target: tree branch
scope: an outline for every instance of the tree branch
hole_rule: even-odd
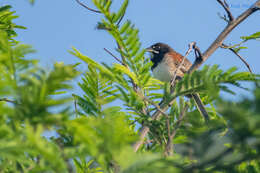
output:
[[[103,49],[109,54],[116,60],[121,64],[124,65],[124,63],[111,52],[107,49],[105,48]]]
[[[202,55],[202,59],[203,60],[199,61],[196,59],[192,66],[189,70],[188,73],[190,73],[194,71],[200,67],[216,50],[216,49],[220,47],[225,39],[233,29],[237,26],[247,18],[255,12],[260,9],[260,0],[258,0],[255,4],[244,12],[238,17],[228,24],[224,29],[218,36],[216,39]]]
[[[6,98],[0,98],[0,103],[2,101],[11,103],[16,104],[18,102],[11,100],[10,100]]]
[[[223,15],[223,16],[219,13],[217,13],[220,18],[224,20],[224,21],[228,23],[229,21],[229,20],[226,15]]]
[[[140,97],[145,101],[149,103],[154,106],[157,110],[158,111],[162,114],[166,116],[167,118],[168,115],[162,110],[161,110],[160,106],[148,98],[144,96],[144,95],[139,92],[136,93],[140,96],[138,97]]]
[[[221,48],[228,49],[234,53],[247,67],[250,73],[252,73],[252,71],[249,64],[247,63],[245,59],[232,48],[230,48],[225,44],[223,43],[221,46]]]
[[[74,102],[74,106],[76,118],[79,114],[78,111],[77,106],[78,102],[77,104],[77,100],[74,94],[72,94]]]
[[[220,47],[225,39],[228,35],[233,29],[256,11],[260,9],[260,0],[257,0],[255,4],[244,12],[238,17],[231,22],[229,22],[227,26],[224,29],[218,36],[216,39],[202,55],[202,58],[196,58],[196,59],[192,66],[189,70],[188,73],[190,73],[194,71],[200,67],[216,50],[216,49]],[[135,153],[143,143],[145,137],[149,131],[150,130],[148,126],[143,126],[139,132],[140,138],[133,146]],[[160,107],[162,111],[166,111],[168,108],[168,106],[172,104],[174,100],[173,100],[168,104],[162,103]],[[158,119],[159,118],[161,114],[160,111],[156,111],[152,116],[152,120]]]
[[[174,125],[174,127],[173,131],[169,133],[169,127],[168,128],[168,139],[165,149],[165,154],[166,156],[170,156],[173,155],[173,139],[175,136],[181,124],[181,123],[183,120],[189,107],[187,103],[184,108],[182,110],[180,114],[178,119]],[[169,126],[169,122],[168,120],[167,125],[168,126]]]
[[[121,17],[117,23],[117,26],[119,26],[121,22],[125,15],[125,12]]]
[[[79,1],[81,0],[76,0],[77,3],[85,8],[90,11],[97,13],[102,13],[100,11],[93,9],[89,7],[81,2]]]
[[[174,125],[174,130],[172,132],[170,137],[172,137],[172,139],[175,135],[178,128],[180,127],[181,123],[183,120],[189,107],[189,106],[187,103],[184,108],[182,110],[180,114],[179,118]]]
[[[217,2],[221,4],[221,5],[224,9],[228,15],[229,19],[229,22],[231,22],[235,19],[234,18],[230,10],[229,6],[226,1],[226,0],[221,1],[223,0],[217,0]]]

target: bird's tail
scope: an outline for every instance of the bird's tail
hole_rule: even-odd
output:
[[[203,104],[201,99],[198,93],[193,93],[195,94],[191,94],[192,98],[195,100],[196,104],[196,105],[198,109],[201,114],[201,116],[202,114],[205,120],[205,122],[208,122],[209,120],[209,116],[205,108],[204,104]]]

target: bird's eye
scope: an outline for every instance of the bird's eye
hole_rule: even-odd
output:
[[[160,49],[160,46],[158,46],[157,49]]]

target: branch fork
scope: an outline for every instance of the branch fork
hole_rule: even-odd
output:
[[[226,49],[228,49],[232,52],[245,64],[251,74],[252,72],[252,71],[250,67],[250,66],[243,57],[239,54],[238,54],[237,50],[236,52],[232,47],[230,47],[227,45],[223,43],[220,47]]]
[[[220,17],[223,18],[225,21],[230,22],[234,21],[234,18],[230,10],[229,6],[226,1],[227,0],[217,0],[218,3],[223,7],[226,12],[228,16],[228,20],[225,14],[224,17]]]
[[[166,143],[165,152],[165,156],[169,156],[173,155],[173,139],[175,136],[177,132],[177,131],[181,125],[182,122],[184,118],[189,107],[187,103],[183,109],[182,109],[178,119],[176,121],[174,125],[174,128],[171,132],[170,129],[170,125],[169,116],[166,117],[166,125],[168,133],[168,139]]]

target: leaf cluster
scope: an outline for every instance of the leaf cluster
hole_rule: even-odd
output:
[[[4,6],[0,8],[0,99],[0,121],[1,125],[0,132],[0,170],[4,172],[44,172],[48,171],[63,172],[67,170],[66,158],[64,152],[57,143],[49,140],[42,135],[45,133],[55,133],[56,128],[61,128],[64,123],[70,118],[71,114],[68,104],[71,100],[70,96],[62,94],[72,88],[70,81],[79,74],[76,70],[74,65],[65,65],[62,63],[56,63],[51,71],[47,71],[39,67],[36,60],[25,58],[28,53],[32,53],[35,51],[28,45],[22,44],[15,40],[16,33],[15,28],[25,28],[13,23],[13,19],[17,18],[10,6]]]

